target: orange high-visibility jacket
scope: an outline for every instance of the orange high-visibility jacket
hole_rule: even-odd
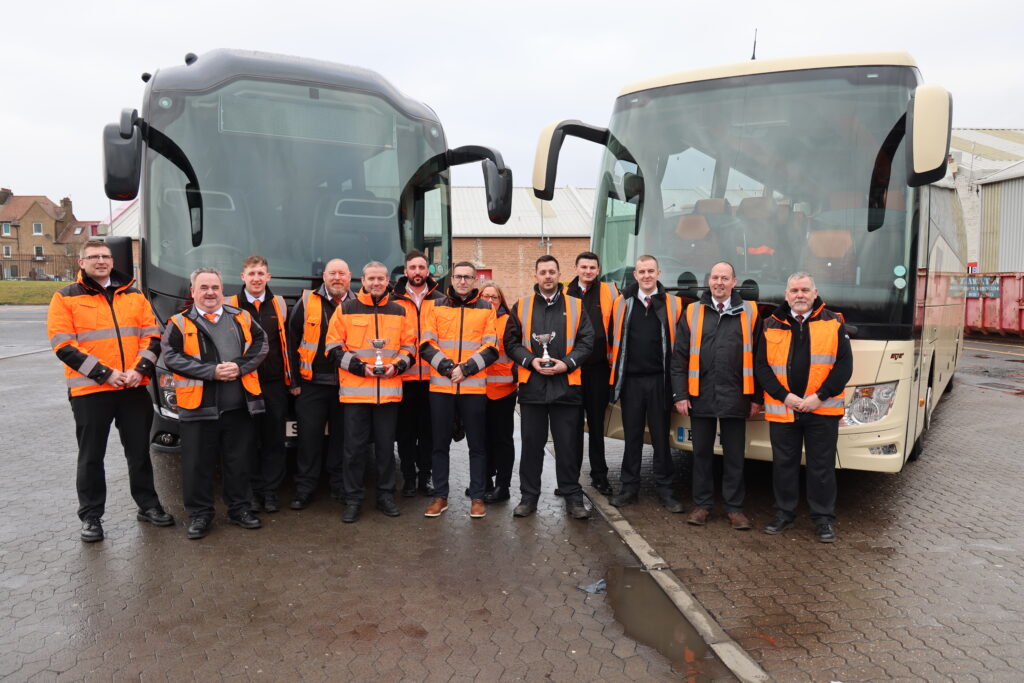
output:
[[[829,375],[836,362],[840,334],[843,334],[843,323],[839,315],[825,308],[823,303],[812,313],[807,325],[810,341],[810,361],[805,396],[818,391]],[[774,314],[764,321],[765,354],[768,366],[785,389],[789,390],[788,373],[792,335],[791,322],[780,318]],[[766,420],[774,422],[791,422],[795,420],[793,411],[782,402],[774,398],[766,390],[764,408]],[[824,399],[821,406],[812,412],[823,415],[842,416],[845,412],[844,392]]]
[[[687,374],[687,390],[690,397],[700,395],[700,357],[703,335],[704,318],[707,306],[698,300],[686,306],[685,318],[689,333],[690,341]],[[741,333],[741,345],[743,394],[752,396],[755,392],[753,350],[754,346],[753,331],[756,326],[757,315],[755,303],[743,300],[742,310],[739,314]]]
[[[503,308],[497,311],[495,325],[497,343],[498,357],[496,361],[487,368],[487,383],[486,392],[489,399],[495,400],[503,398],[514,392],[517,387],[517,375],[514,361],[506,355],[504,343],[504,336],[509,317],[508,312]]]
[[[279,295],[275,295],[272,299],[273,305],[276,313],[283,368],[284,380],[285,386],[290,386],[292,381],[286,329],[287,305],[283,297]],[[232,295],[225,300],[229,305],[240,308],[239,301],[240,295]]]
[[[603,332],[606,336],[606,353],[610,355],[611,351],[611,339],[607,336],[612,315],[615,298],[619,297],[620,291],[614,283],[606,282],[599,282],[599,299],[602,318],[602,328]],[[584,298],[584,293],[578,282],[578,278],[575,278],[565,290],[566,294],[582,299]]]
[[[335,310],[327,331],[325,352],[334,359],[338,368],[339,384],[339,402],[346,403],[384,404],[401,401],[403,381],[400,374],[412,364],[415,356],[415,321],[404,306],[392,300],[390,289],[376,300],[363,289],[356,298],[347,300]],[[389,378],[365,376],[365,367],[375,365],[377,351],[370,340],[384,340],[380,350],[381,363],[395,365],[396,373]]]
[[[430,365],[422,359],[419,349],[423,341],[422,333],[427,308],[436,300],[444,297],[443,293],[439,288],[438,283],[428,277],[425,282],[427,290],[419,308],[408,293],[408,279],[403,276],[394,287],[393,300],[403,305],[412,316],[416,324],[416,358],[414,363],[402,373],[402,381],[426,381],[430,379],[431,373]]]
[[[498,358],[495,318],[494,310],[489,303],[479,299],[478,290],[473,290],[464,301],[452,291],[444,298],[435,300],[427,310],[424,321],[420,351],[422,359],[431,365],[430,392],[461,394],[486,394],[487,376],[482,371]],[[458,385],[452,383],[448,376],[453,368],[462,365],[466,379]]]
[[[629,318],[636,305],[641,305],[636,297],[638,289],[635,285],[622,293],[616,298],[613,308],[610,335],[610,346],[609,361],[611,368],[609,383],[612,387],[612,402],[617,401],[621,391],[623,373],[622,369],[628,349],[626,333]],[[682,311],[682,303],[679,297],[666,292],[659,282],[656,293],[651,296],[651,304],[662,325],[663,339],[668,343],[665,352],[666,379],[668,376],[668,365],[675,340],[676,326]]]
[[[560,303],[565,309],[566,328],[564,337],[565,343],[565,356],[568,357],[573,351],[583,312],[583,305],[581,300],[575,297],[562,294]],[[522,346],[529,350],[540,343],[532,341],[533,310],[539,294],[520,298],[515,308],[520,318],[522,333]],[[567,379],[569,386],[581,386],[581,371],[579,366],[567,373]],[[517,364],[519,383],[528,383],[533,367],[525,367]]]
[[[80,396],[103,391],[115,391],[124,389],[105,384],[114,370],[123,371],[133,369],[143,375],[142,386],[149,383],[148,375],[154,371],[160,344],[160,330],[150,305],[141,292],[133,286],[135,281],[117,272],[111,272],[111,283],[119,283],[110,299],[97,283],[80,272],[78,281],[55,292],[50,302],[47,319],[48,336],[53,349],[63,364],[70,396]]]

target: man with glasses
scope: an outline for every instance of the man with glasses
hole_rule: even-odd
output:
[[[131,493],[139,509],[136,519],[160,526],[172,526],[175,520],[162,507],[155,489],[149,450],[149,435],[153,414],[152,403],[144,388],[154,370],[160,343],[160,333],[150,305],[129,276],[115,270],[111,250],[102,240],[89,240],[81,248],[78,263],[80,270],[77,282],[57,291],[50,301],[47,322],[50,344],[64,365],[78,444],[77,488],[82,542],[96,542],[104,538],[101,520],[105,510],[106,490],[104,460],[111,423],[116,424],[127,461]]]

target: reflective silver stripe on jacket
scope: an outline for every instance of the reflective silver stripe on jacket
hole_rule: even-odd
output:
[[[339,396],[358,397],[375,397],[379,394],[381,397],[390,396],[396,396],[400,397],[402,394],[402,389],[400,385],[396,387],[389,386],[371,387],[354,387],[342,385],[339,388]]]
[[[325,354],[329,353],[333,349],[341,346],[341,342],[330,342],[325,345]]]
[[[160,330],[158,326],[150,326],[141,329],[141,336],[146,336],[155,335],[159,336]]]
[[[95,356],[89,354],[77,371],[86,377],[99,363],[99,359]]]
[[[748,329],[750,337],[749,341],[752,341],[754,333],[754,326],[756,319],[753,305],[744,299],[742,306],[748,317]],[[752,343],[747,343],[749,339],[743,339],[742,352],[752,352],[753,348]]]
[[[577,323],[579,315],[581,300],[570,296],[565,296],[564,298],[567,304],[569,318],[568,325],[571,335],[566,340],[566,350],[568,355],[569,349],[575,346],[575,336],[578,331],[578,327]]]
[[[835,363],[836,358],[834,355],[814,354],[810,354],[810,364],[828,364],[830,365]]]
[[[766,413],[781,415],[787,414],[791,412],[789,408],[783,404],[768,403],[763,407]]]
[[[430,340],[436,342],[438,339],[437,334],[430,330],[424,329],[421,333],[421,340],[424,341]]]
[[[86,377],[73,377],[67,379],[67,387],[72,388],[87,386],[96,386],[101,383],[92,380]]]
[[[203,385],[203,380],[188,378],[175,378],[173,381],[175,388],[189,388]]]
[[[79,342],[94,341],[118,337],[118,328],[114,327],[80,332],[75,336]],[[140,336],[140,328],[136,326],[120,327],[120,332],[122,336]]]
[[[490,384],[505,384],[514,382],[514,377],[511,375],[488,375],[486,381]]]
[[[835,398],[829,398],[822,401],[821,405],[824,407],[845,407],[845,399],[841,397]]]
[[[697,333],[697,328],[702,304],[698,302],[692,305],[689,322],[688,320],[690,336],[690,348],[689,353],[691,356],[700,354],[700,339]],[[696,375],[690,375],[691,377]]]
[[[69,341],[74,341],[77,339],[77,335],[73,333],[60,333],[53,335],[50,339],[51,347],[55,349],[62,344]]]
[[[470,377],[461,382],[458,386],[475,387],[486,387],[487,382],[487,378]],[[442,386],[446,387],[453,386],[453,382],[449,379],[445,377],[436,376],[432,376],[429,383],[434,386]]]
[[[453,350],[459,349],[460,345],[460,342],[456,340],[440,340],[437,344],[439,348]],[[464,340],[461,343],[462,350],[474,350],[478,348],[482,345],[480,342]]]
[[[139,355],[145,359],[155,364],[157,360],[157,355],[147,349],[139,350]]]
[[[780,365],[769,365],[771,371],[778,376],[781,375],[787,375],[787,370],[786,366]]]
[[[301,340],[299,346],[304,349],[314,351],[314,352],[318,349],[318,344],[308,342],[304,340]]]
[[[483,335],[481,339],[482,343],[487,343],[495,345],[497,344],[497,339],[496,335]]]

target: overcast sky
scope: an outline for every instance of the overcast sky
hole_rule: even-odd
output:
[[[571,117],[606,126],[615,95],[627,83],[663,73],[750,59],[754,29],[758,28],[759,59],[839,52],[906,50],[916,58],[926,81],[943,85],[953,93],[955,127],[1024,127],[1024,50],[1021,46],[1024,11],[1019,0],[966,3],[859,0],[855,2],[703,2],[632,0],[616,2],[549,0],[544,2],[422,1],[349,2],[266,1],[86,2],[23,0],[6,4],[0,15],[3,29],[0,75],[4,96],[0,109],[0,184],[19,194],[44,194],[56,201],[70,195],[79,220],[106,220],[109,211],[101,180],[101,129],[125,107],[141,108],[142,72],[182,63],[184,54],[224,47],[251,49],[322,59],[374,69],[411,97],[427,102],[439,115],[451,145],[484,144],[498,148],[514,172],[516,186],[529,185],[537,134],[550,121]],[[557,185],[594,186],[598,156],[593,144],[570,139],[563,151]],[[482,185],[478,165],[455,170],[455,185]]]

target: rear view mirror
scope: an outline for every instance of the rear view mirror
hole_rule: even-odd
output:
[[[566,135],[574,136],[606,146],[609,139],[608,129],[590,125],[577,120],[566,120],[550,124],[542,131],[537,144],[533,174],[533,186],[535,197],[548,202],[553,198],[559,154]]]
[[[934,85],[922,85],[915,89],[908,106],[906,122],[907,185],[916,187],[935,182],[942,179],[945,175],[950,144],[952,117],[952,103],[950,93],[940,86]]]
[[[105,193],[109,199],[120,201],[132,200],[137,196],[140,181],[142,158],[142,135],[135,123],[137,116],[133,110],[125,110],[119,123],[112,123],[105,126],[103,132],[104,184]]]
[[[513,181],[511,169],[505,166],[501,154],[497,150],[484,146],[468,145],[447,151],[448,166],[452,166],[481,161],[484,180],[488,214],[491,221],[497,224],[505,224],[511,216],[512,186]]]

